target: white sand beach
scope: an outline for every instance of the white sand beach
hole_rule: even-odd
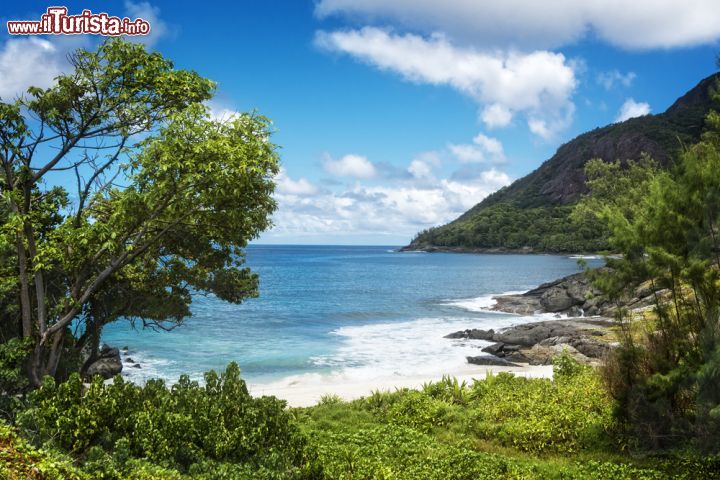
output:
[[[291,407],[305,407],[315,405],[325,395],[336,395],[345,400],[351,400],[370,395],[374,391],[393,391],[397,388],[420,388],[424,383],[440,380],[443,375],[415,375],[405,376],[401,375],[381,376],[374,378],[352,378],[342,373],[325,375],[317,374],[308,374],[291,377],[273,383],[249,385],[250,392],[255,396],[270,395],[286,400]],[[542,366],[503,367],[497,366],[477,366],[469,364],[461,368],[446,372],[446,374],[455,377],[460,381],[472,383],[473,379],[483,379],[488,373],[509,372],[519,376],[552,378],[552,365]]]

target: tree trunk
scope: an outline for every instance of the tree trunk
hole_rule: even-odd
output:
[[[23,337],[26,338],[32,336],[32,310],[30,294],[27,257],[22,234],[19,231],[16,235],[16,244],[18,259],[18,271],[20,283],[20,298],[21,304],[22,326]]]

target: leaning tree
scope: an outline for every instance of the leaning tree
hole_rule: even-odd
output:
[[[101,44],[96,51],[79,50],[70,56],[71,72],[59,76],[49,89],[30,87],[26,94],[10,102],[0,102],[0,224],[0,302],[0,332],[4,337],[22,337],[30,345],[27,366],[29,384],[37,386],[44,375],[56,375],[63,353],[97,335],[103,325],[119,318],[131,318],[159,324],[178,322],[188,315],[193,292],[209,292],[227,301],[238,302],[257,293],[257,276],[244,265],[243,247],[269,225],[269,216],[276,207],[272,197],[278,166],[277,147],[270,142],[270,122],[256,114],[238,114],[223,120],[212,119],[203,103],[212,97],[215,84],[191,71],[175,69],[170,61],[135,44],[114,40]]]

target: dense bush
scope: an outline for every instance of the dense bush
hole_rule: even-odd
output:
[[[611,434],[616,428],[613,416],[613,403],[604,389],[599,377],[590,367],[581,366],[566,356],[561,356],[554,381],[547,379],[530,379],[502,373],[474,383],[470,393],[473,431],[481,438],[498,440],[501,444],[530,452],[574,452],[579,450],[599,447],[611,441]]]
[[[587,218],[578,221],[571,218],[573,206],[546,206],[531,208],[522,208],[510,203],[498,203],[484,208],[476,212],[469,212],[452,223],[423,231],[412,241],[412,245],[420,248],[429,246],[450,247],[461,247],[471,249],[489,249],[496,248],[515,249],[530,248],[537,251],[558,252],[578,252],[607,250],[606,230],[599,222]]]
[[[150,381],[142,388],[118,377],[109,385],[96,378],[86,388],[77,374],[65,382],[57,385],[50,377],[30,397],[30,407],[19,416],[18,423],[26,435],[39,444],[69,452],[82,461],[89,472],[102,472],[105,478],[124,478],[126,472],[137,468],[135,460],[142,459],[160,467],[188,473],[197,478],[311,478],[318,473],[304,438],[295,427],[283,401],[270,397],[254,398],[250,396],[236,364],[230,364],[222,376],[212,372],[206,373],[204,387],[184,376],[169,389],[161,380]]]

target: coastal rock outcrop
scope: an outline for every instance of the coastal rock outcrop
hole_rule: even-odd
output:
[[[589,278],[583,273],[577,273],[554,281],[543,284],[536,288],[522,294],[500,296],[493,298],[497,303],[493,306],[493,310],[526,315],[540,312],[553,313],[566,313],[574,316],[591,315],[598,315],[609,303],[598,290],[593,287]]]
[[[629,288],[623,298],[612,301],[594,286],[585,273],[577,273],[545,284],[521,294],[502,295],[492,298],[495,302],[492,310],[515,314],[530,315],[537,313],[550,313],[563,314],[569,317],[592,317],[597,316],[612,317],[619,306],[631,310],[644,308],[654,304],[656,295],[661,299],[669,295],[665,290],[654,291],[649,285],[643,284]],[[601,271],[612,272],[609,267],[602,267]]]
[[[98,353],[98,357],[86,370],[85,375],[88,379],[95,375],[99,375],[106,379],[112,378],[123,370],[123,366],[119,350],[104,344]]]
[[[554,356],[566,351],[582,364],[598,364],[613,349],[613,344],[602,338],[608,334],[603,328],[613,325],[612,320],[599,319],[574,319],[543,321],[517,325],[500,331],[471,329],[451,333],[445,338],[489,341],[494,343],[481,349],[486,355],[466,358],[469,363],[484,365],[515,366],[519,363],[535,365],[546,365],[551,363]]]
[[[470,356],[466,357],[468,363],[477,365],[494,366],[519,367],[520,365],[511,362],[502,358],[497,357],[492,355],[482,355],[478,356]]]

